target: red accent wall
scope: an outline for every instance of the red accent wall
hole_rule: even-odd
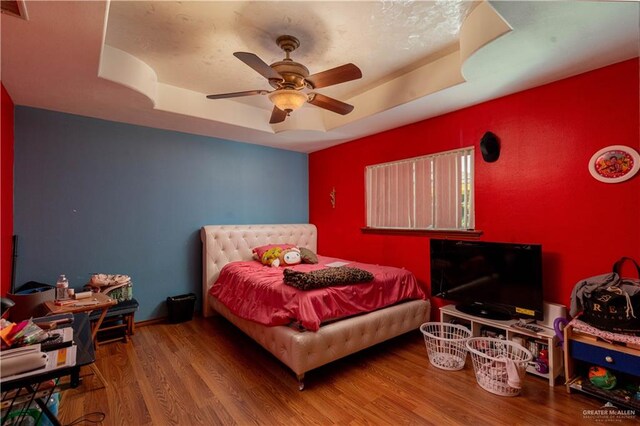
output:
[[[3,297],[8,292],[10,288],[12,257],[13,211],[13,176],[14,154],[14,105],[12,100],[4,86],[0,84],[1,88],[0,121],[1,144],[0,155],[1,168],[0,199],[1,208],[0,243],[1,252],[0,267],[0,277],[1,283],[0,290]]]
[[[363,261],[405,267],[414,272],[420,281],[429,286],[429,237],[419,236],[376,235],[360,233],[365,221],[364,168],[368,165],[474,145],[475,151],[476,228],[483,231],[482,240],[492,241],[542,243],[543,249],[545,300],[568,305],[572,288],[578,280],[609,271],[615,260],[623,255],[633,256],[640,261],[640,173],[630,180],[620,184],[608,184],[593,180],[586,165],[592,155],[601,148],[615,144],[631,146],[640,151],[639,59],[624,62],[420,122],[309,154],[310,221],[318,226],[318,251],[322,254]],[[501,140],[501,157],[494,163],[483,162],[478,141],[487,130],[495,133]],[[334,186],[336,191],[336,208],[331,207],[329,193]]]

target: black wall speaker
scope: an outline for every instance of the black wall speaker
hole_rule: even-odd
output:
[[[487,131],[483,136],[480,142],[480,147],[481,151],[484,161],[489,162],[494,162],[498,160],[500,153],[500,143],[498,138],[494,133]]]

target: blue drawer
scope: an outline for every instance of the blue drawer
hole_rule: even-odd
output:
[[[608,368],[618,371],[636,376],[640,376],[640,356],[636,356],[626,353],[617,351],[613,349],[607,349],[597,346],[571,340],[570,353],[572,358]]]

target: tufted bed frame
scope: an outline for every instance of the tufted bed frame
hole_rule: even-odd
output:
[[[287,326],[267,326],[243,319],[235,315],[214,297],[207,292],[216,281],[223,266],[232,261],[246,261],[252,259],[252,248],[270,243],[290,243],[317,252],[317,232],[314,224],[281,224],[279,225],[215,225],[202,227],[201,234],[203,245],[203,286],[202,290],[203,314],[206,318],[217,312],[243,331],[285,364],[296,374],[301,391],[304,386],[303,378],[306,372],[330,362],[417,328],[429,318],[430,310],[429,300],[413,300],[375,311],[324,325],[317,332],[299,331]]]

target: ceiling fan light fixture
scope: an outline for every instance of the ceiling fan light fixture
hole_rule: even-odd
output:
[[[289,89],[282,89],[271,92],[268,96],[271,102],[279,109],[287,113],[299,109],[307,100],[307,95],[301,91]]]
[[[304,88],[311,89],[326,87],[362,78],[362,72],[356,65],[349,63],[311,75],[305,66],[291,59],[290,54],[300,46],[299,40],[291,35],[282,35],[276,41],[277,45],[286,52],[286,57],[282,60],[269,65],[252,52],[234,52],[233,55],[266,79],[275,90],[271,92],[264,90],[249,90],[237,92],[207,95],[207,99],[220,99],[256,95],[267,95],[274,106],[271,113],[269,124],[275,124],[283,122],[291,112],[300,108],[307,102],[322,109],[343,115],[349,114],[353,110],[354,106],[318,93],[306,93],[302,91]]]

